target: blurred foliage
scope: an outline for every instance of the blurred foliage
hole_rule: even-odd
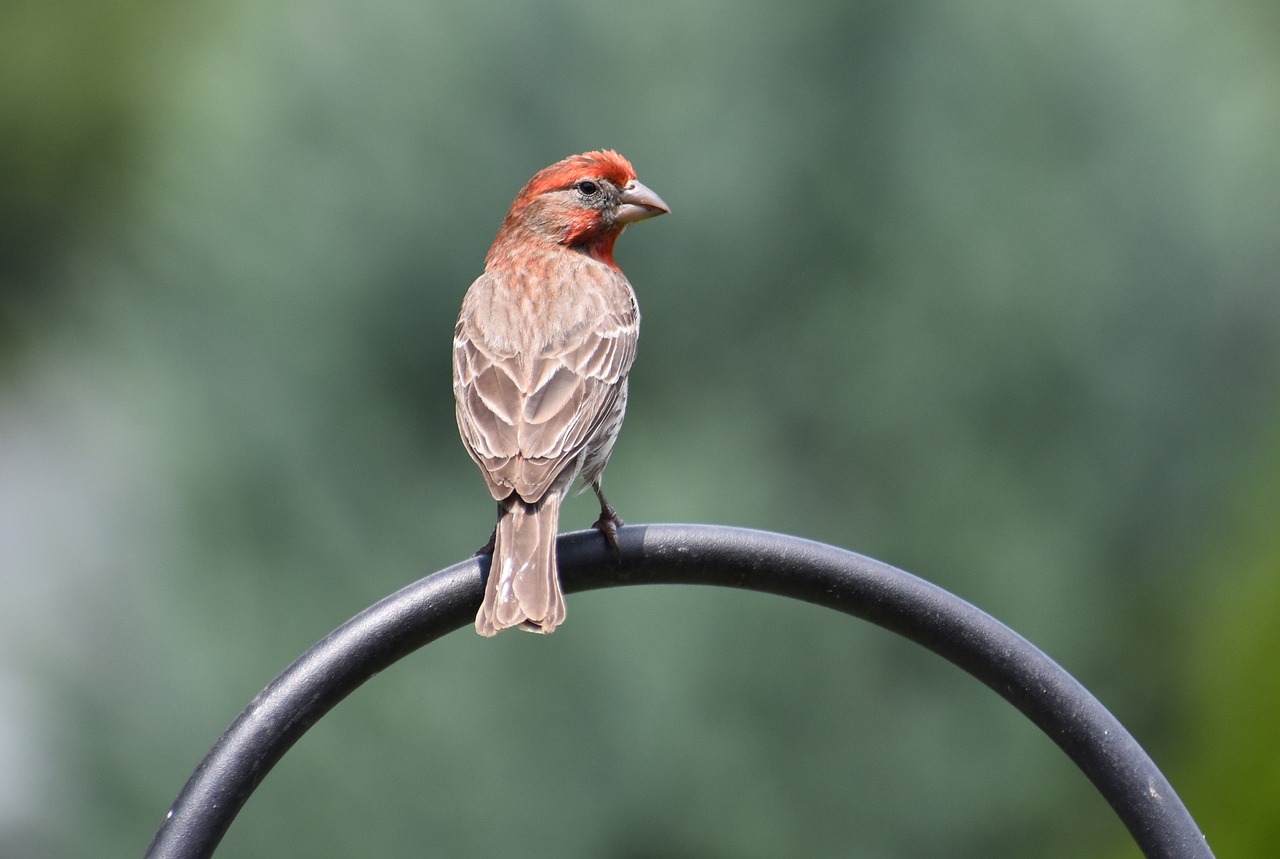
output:
[[[1244,478],[1236,524],[1215,544],[1211,544],[1201,564],[1205,611],[1191,630],[1186,649],[1186,746],[1191,750],[1185,800],[1199,812],[1199,821],[1221,856],[1266,856],[1280,839],[1280,821],[1275,814],[1276,798],[1280,796],[1280,741],[1274,729],[1275,714],[1280,711],[1280,683],[1273,664],[1280,651],[1280,627],[1274,622],[1280,610],[1280,446],[1274,446],[1270,458],[1260,462],[1256,472]]]
[[[101,207],[110,207],[128,185],[132,157],[141,145],[139,127],[146,121],[152,99],[164,89],[174,67],[183,64],[181,51],[192,42],[192,30],[212,20],[199,3],[185,4],[180,14],[155,0],[131,0],[110,3],[78,2],[50,4],[34,0],[8,0],[0,9],[0,194],[0,334],[10,342],[0,343],[0,357],[22,329],[14,319],[62,284],[47,275],[57,259]]]
[[[251,697],[304,648],[381,595],[472,552],[490,534],[492,505],[455,435],[448,365],[452,319],[513,194],[535,170],[573,151],[616,146],[674,211],[627,234],[618,249],[646,317],[628,421],[609,471],[610,497],[629,521],[710,521],[796,533],[867,553],[931,579],[1010,623],[1078,676],[1148,747],[1225,855],[1265,856],[1279,787],[1270,724],[1276,692],[1274,451],[1280,438],[1280,102],[1280,17],[1271,3],[1110,0],[595,4],[294,3],[194,7],[19,3],[0,10],[0,183],[0,308],[6,342],[0,358],[0,855],[37,857],[138,855],[199,757]],[[309,733],[268,778],[230,831],[219,856],[463,855],[600,856],[1137,856],[1116,818],[1052,743],[994,695],[949,665],[883,632],[815,608],[755,595],[680,588],[599,592],[572,598],[568,624],[552,637],[453,635],[376,678]],[[585,497],[567,506],[564,528],[584,527],[595,514]]]

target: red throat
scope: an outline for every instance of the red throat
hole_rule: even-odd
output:
[[[619,267],[615,261],[613,255],[614,244],[620,231],[615,230],[604,234],[582,246],[590,256],[620,271]]]
[[[584,211],[578,219],[572,224],[567,232],[563,243],[568,246],[582,249],[592,257],[613,267],[618,268],[613,256],[613,250],[617,237],[622,231],[621,227],[608,230],[602,230],[598,214],[593,211]]]

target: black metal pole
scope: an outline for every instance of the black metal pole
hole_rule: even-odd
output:
[[[1064,750],[1106,798],[1149,859],[1213,859],[1203,835],[1164,776],[1124,727],[1079,683],[1035,647],[1001,623],[948,592],[893,567],[835,547],[778,534],[717,526],[652,525],[627,527],[619,532],[621,559],[615,559],[597,531],[579,532],[561,537],[557,549],[566,592],[633,584],[706,584],[758,590],[822,605],[878,624],[927,647],[975,676],[1019,709]],[[278,760],[324,714],[373,675],[427,643],[471,623],[480,600],[488,558],[474,558],[421,579],[355,616],[301,656],[248,705],[204,758],[178,796],[147,851],[149,859],[192,859],[211,856],[243,804]]]

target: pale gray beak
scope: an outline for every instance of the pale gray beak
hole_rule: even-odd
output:
[[[618,199],[621,204],[615,218],[616,224],[627,224],[664,214],[669,212],[669,207],[655,192],[636,180],[632,180],[623,189]]]

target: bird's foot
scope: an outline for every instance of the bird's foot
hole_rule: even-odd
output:
[[[625,524],[612,507],[606,504],[602,506],[600,517],[592,526],[600,531],[612,550],[616,559],[621,560],[621,553],[618,538],[618,529]]]

